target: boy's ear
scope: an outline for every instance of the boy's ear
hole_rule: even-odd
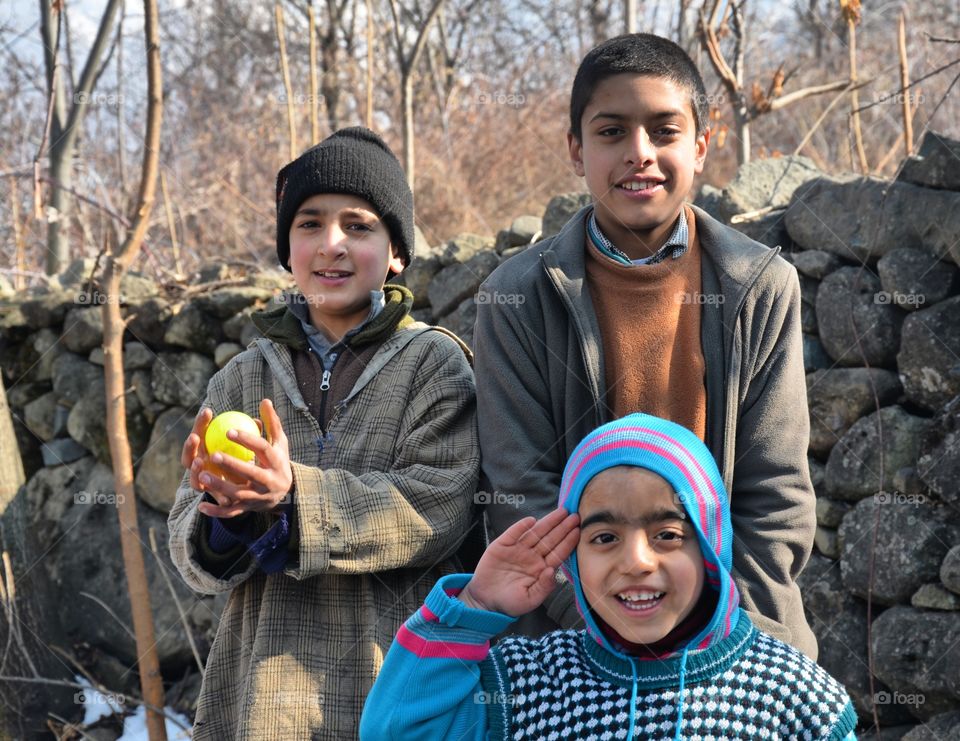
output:
[[[696,151],[695,158],[695,173],[700,174],[703,170],[711,133],[711,129],[707,127],[702,134],[698,136],[695,142]]]
[[[567,131],[567,139],[568,149],[571,162],[577,175],[583,177],[585,174],[582,155],[582,144],[572,131]]]
[[[398,276],[405,268],[402,257],[400,254],[399,249],[391,244],[391,257],[388,263],[388,269]]]

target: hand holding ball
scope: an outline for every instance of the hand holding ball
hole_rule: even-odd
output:
[[[204,436],[204,443],[208,456],[212,457],[216,453],[231,456],[243,462],[252,462],[255,457],[255,453],[238,442],[231,440],[227,437],[227,431],[232,430],[241,431],[253,436],[260,437],[260,430],[255,420],[243,412],[229,411],[218,415],[209,423]],[[218,476],[240,484],[213,462],[209,461],[204,468]]]

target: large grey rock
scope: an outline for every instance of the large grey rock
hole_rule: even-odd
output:
[[[124,348],[123,365],[125,372],[138,369],[150,369],[156,360],[156,354],[145,345],[139,342],[126,342]]]
[[[86,354],[103,343],[103,334],[102,312],[100,308],[73,307],[65,316],[62,333],[62,342],[67,349],[78,354]]]
[[[153,407],[158,404],[154,395],[152,384],[152,372],[144,369],[138,369],[130,373],[127,382],[128,389],[131,389],[136,396],[141,406],[145,411]]]
[[[225,288],[221,288],[199,296],[193,302],[202,313],[221,320],[227,319],[248,307],[266,303],[273,297],[273,291],[255,286],[233,286]]]
[[[24,490],[24,496],[30,512],[36,521],[42,518],[44,508],[48,501],[57,497],[68,491],[70,484],[76,481],[83,482],[96,461],[88,456],[73,465],[45,466],[35,473],[26,483]]]
[[[960,711],[954,710],[936,715],[928,719],[922,724],[917,726],[902,737],[899,741],[957,741],[960,737]],[[887,729],[884,729],[883,739],[887,739]]]
[[[163,346],[165,331],[174,313],[168,301],[158,297],[154,297],[128,307],[127,314],[130,320],[127,326],[128,334],[134,339],[154,348]]]
[[[960,595],[960,543],[951,548],[945,557],[941,565],[939,574],[941,581],[945,587],[954,593]]]
[[[888,296],[890,302],[907,311],[911,311],[927,307],[945,299],[950,293],[956,282],[958,270],[955,265],[939,260],[923,251],[906,248],[899,248],[890,251],[879,260],[877,266],[879,275],[884,291]]]
[[[590,203],[591,199],[589,193],[568,193],[555,196],[551,199],[546,208],[542,220],[542,229],[541,240],[558,233],[572,216],[583,207]]]
[[[803,247],[831,252],[846,260],[863,262],[881,257],[891,250],[908,245],[915,246],[939,258],[960,260],[960,243],[955,239],[960,230],[960,193],[933,190],[899,182],[890,182],[872,178],[857,178],[846,180],[824,178],[809,182],[803,195],[794,198],[786,214],[786,225],[791,238]]]
[[[51,380],[53,376],[53,363],[64,351],[64,347],[60,340],[60,334],[46,328],[38,331],[33,335],[32,344],[36,359],[32,364],[30,374],[34,380],[39,381]]]
[[[60,290],[36,296],[20,304],[20,310],[30,329],[59,328],[68,310],[81,303],[77,301],[77,294],[73,292]]]
[[[960,663],[960,616],[955,613],[928,612],[905,606],[897,606],[883,612],[872,624],[872,645],[876,675],[889,685],[893,694],[891,700],[897,699],[897,694],[908,697],[903,704],[915,717],[925,720],[944,712],[955,711],[960,703],[960,672],[956,671]],[[912,694],[914,703],[908,701]]]
[[[875,408],[875,391],[881,405],[886,405],[895,402],[902,390],[897,374],[892,371],[870,368],[837,368],[817,371],[806,375],[807,393],[811,426],[809,450],[811,454],[825,457],[837,442],[857,420]]]
[[[28,403],[23,410],[24,422],[29,430],[41,440],[45,442],[49,441],[61,434],[66,428],[67,408],[57,403],[57,394],[52,391]]]
[[[960,610],[960,595],[947,590],[941,584],[924,584],[913,594],[910,600],[911,605],[918,608],[948,611],[955,611]]]
[[[517,246],[529,244],[536,239],[538,239],[543,229],[543,221],[541,217],[530,215],[523,215],[514,219],[509,230],[509,247]]]
[[[775,247],[779,246],[785,248],[792,247],[792,241],[785,227],[785,211],[780,210],[758,217],[752,218],[746,221],[739,221],[730,226],[754,240],[770,247]]]
[[[446,315],[466,299],[474,295],[480,285],[498,264],[499,260],[494,250],[485,250],[478,253],[466,263],[453,264],[439,272],[430,284],[428,293],[434,317],[440,317]]]
[[[138,303],[143,301],[158,294],[159,288],[155,280],[147,276],[132,271],[128,271],[122,276],[120,284],[120,292],[122,304]]]
[[[40,449],[43,466],[61,466],[89,456],[91,452],[72,438],[66,437],[52,440],[43,444]]]
[[[453,312],[437,320],[437,324],[453,332],[468,345],[472,347],[475,321],[477,312],[477,304],[474,296],[463,300]]]
[[[166,344],[212,355],[216,347],[224,338],[221,321],[202,309],[199,303],[191,303],[184,306],[181,311],[174,315],[171,319],[164,335],[164,340]]]
[[[819,553],[828,558],[835,560],[839,559],[841,555],[840,543],[837,530],[818,526],[815,531],[814,544]]]
[[[756,159],[740,167],[734,177],[723,190],[718,207],[720,218],[727,223],[733,215],[770,207],[775,208],[788,206],[793,198],[803,198],[806,184],[818,178],[823,174],[809,158],[801,156],[786,156],[776,158]]]
[[[104,384],[102,381],[91,386],[80,400],[71,408],[67,421],[67,430],[72,438],[85,447],[101,462],[109,465],[111,460],[106,425],[107,409]],[[134,461],[144,453],[151,429],[136,395],[128,393],[125,398],[126,435]]]
[[[427,255],[418,255],[407,268],[403,271],[395,282],[405,285],[414,295],[414,308],[420,308],[429,305],[428,291],[431,281],[443,267],[440,255],[429,254]]]
[[[960,141],[946,137],[939,132],[927,131],[916,154],[905,159],[897,180],[925,187],[951,190],[955,191],[960,190],[960,167],[956,166],[960,158]]]
[[[103,369],[72,353],[63,353],[54,361],[52,369],[52,385],[59,402],[69,407],[73,406],[87,391],[91,385],[103,382]]]
[[[939,414],[934,418],[927,433],[921,442],[916,471],[923,483],[941,499],[956,508],[960,508],[960,429],[960,397],[956,397],[946,404]]]
[[[873,583],[872,598],[876,603],[891,605],[909,601],[910,597],[923,584],[936,581],[942,561],[951,543],[959,542],[960,529],[947,519],[948,515],[943,508],[922,500],[893,495],[880,495],[862,500],[844,518],[839,529],[842,550],[841,570],[844,586],[855,595],[866,600],[869,591],[871,564],[873,559]],[[877,528],[875,552],[871,553],[875,524]]]
[[[182,407],[172,407],[161,414],[154,424],[147,449],[141,460],[140,465],[135,477],[135,491],[140,498],[159,512],[169,513],[175,500],[177,488],[185,471],[180,460],[180,454],[185,440],[191,432],[194,419],[192,414]]]
[[[871,716],[875,698],[870,686],[867,653],[867,615],[866,604],[849,593],[842,584],[839,563],[814,552],[797,580],[808,622],[817,639],[819,650],[818,663],[845,686],[860,717]],[[910,717],[901,707],[880,704],[877,709],[881,722],[887,724],[904,720]],[[884,684],[875,681],[875,693],[888,690]]]
[[[217,367],[222,368],[234,357],[244,351],[244,348],[237,343],[229,342],[225,342],[217,345],[214,354],[214,360]]]
[[[851,504],[844,502],[830,499],[822,497],[818,497],[816,503],[816,515],[818,525],[827,528],[838,528],[845,514],[851,509]]]
[[[795,266],[800,274],[816,280],[821,280],[827,275],[843,266],[843,262],[835,255],[822,250],[813,249],[796,252],[791,255],[790,260]]]
[[[449,241],[440,256],[441,264],[445,267],[458,263],[466,263],[479,253],[485,251],[493,251],[494,243],[493,239],[470,233],[465,233],[457,236]]]
[[[803,355],[804,370],[808,373],[816,370],[830,368],[834,363],[824,348],[819,338],[815,335],[804,333],[802,337]]]
[[[31,332],[21,309],[21,305],[9,299],[0,299],[0,339],[5,344],[19,344],[28,340]]]
[[[723,190],[707,183],[704,183],[699,189],[693,203],[700,208],[719,221],[722,217],[720,213],[720,204],[723,197]]]
[[[930,410],[935,410],[960,392],[960,296],[955,296],[925,309],[910,314],[903,324],[899,354],[897,360],[906,395],[912,401]]]
[[[236,341],[240,341],[245,330],[252,325],[251,315],[254,309],[248,307],[227,320],[222,325],[224,336],[229,340]]]
[[[829,355],[841,366],[855,366],[867,364],[873,367],[895,367],[904,313],[896,307],[879,299],[882,287],[878,278],[866,269],[846,267],[832,272],[821,283],[817,295],[816,312],[821,342]]]
[[[8,387],[7,392],[7,399],[10,406],[14,408],[23,408],[29,402],[38,398],[51,389],[51,384],[43,382],[33,382],[23,379]]]
[[[818,499],[826,496],[825,478],[826,472],[825,464],[809,456],[807,459],[811,482],[813,486],[815,494]]]
[[[818,334],[818,326],[816,314],[816,299],[819,286],[819,281],[800,275],[801,295],[801,329],[803,333],[812,334]]]
[[[831,497],[851,501],[890,489],[894,476],[899,469],[916,465],[922,436],[930,427],[931,420],[911,415],[898,406],[889,406],[856,421],[831,450],[827,463],[826,478],[827,490]]]
[[[206,356],[190,352],[176,353],[160,352],[152,373],[152,384],[154,394],[157,400],[171,406],[181,406],[188,409],[196,409],[205,397],[207,384],[216,371],[215,363]]]

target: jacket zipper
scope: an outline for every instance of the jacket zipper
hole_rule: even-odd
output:
[[[606,420],[602,410],[599,393],[599,373],[594,373],[587,357],[586,342],[586,335],[581,323],[581,317],[563,288],[553,274],[553,269],[559,267],[555,265],[548,265],[542,253],[540,257],[547,277],[567,309],[569,315],[573,322],[578,339],[578,343],[584,368],[591,382],[591,393],[595,416],[595,426],[602,424]]]

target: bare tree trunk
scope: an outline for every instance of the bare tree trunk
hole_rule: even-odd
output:
[[[297,140],[293,96],[287,58],[285,39],[285,35],[283,11],[281,3],[277,2],[275,6],[276,30],[279,48],[282,75],[286,97],[286,102],[289,137],[289,160],[294,160],[297,155]]]
[[[17,271],[14,275],[14,289],[20,292],[25,286],[25,274],[26,268],[25,243],[22,226],[20,220],[20,213],[19,195],[16,176],[10,176],[11,218],[14,238],[15,256],[15,262],[14,266]],[[2,393],[2,378],[0,378],[0,393]],[[0,456],[4,448],[0,445]]]
[[[625,28],[625,32],[631,34],[637,32],[637,0],[625,0],[624,4]]]
[[[135,634],[140,681],[144,699],[148,705],[147,724],[150,741],[166,741],[164,716],[149,707],[163,708],[165,700],[159,665],[149,592],[138,530],[132,459],[126,425],[125,387],[123,369],[123,337],[125,322],[121,315],[119,300],[121,279],[142,245],[155,196],[159,158],[162,115],[162,86],[158,23],[157,0],[144,0],[148,85],[147,127],[137,208],[123,246],[112,248],[107,258],[104,280],[107,299],[103,307],[103,340],[107,411],[107,431],[116,491],[122,551]]]
[[[412,74],[406,73],[403,78],[402,84],[403,134],[403,143],[404,163],[409,185],[412,192],[414,185],[415,170],[414,141],[413,80]]]
[[[316,97],[318,95],[316,26],[314,9],[312,1],[308,8],[309,54],[309,83],[310,87],[308,96],[309,114],[311,130],[311,139],[309,146],[316,144],[320,140],[319,123],[317,112],[318,104]]]
[[[120,190],[123,195],[120,204],[120,208],[125,211],[127,206],[126,197],[127,188],[125,140],[125,127],[123,85],[123,43],[122,36],[125,13],[125,5],[124,3],[118,23],[116,43],[117,51],[117,132],[118,165]]]
[[[404,164],[411,191],[414,186],[414,125],[413,102],[413,77],[417,64],[425,46],[428,32],[431,25],[443,6],[444,0],[433,0],[433,4],[419,31],[415,43],[408,56],[404,49],[400,17],[396,0],[389,0],[393,19],[396,48],[401,77],[401,96],[404,150]]]
[[[909,89],[909,70],[906,40],[906,22],[905,11],[901,10],[898,26],[898,43],[900,63],[901,83],[903,99],[902,104],[905,152],[905,156],[911,156],[913,145],[912,108],[910,100],[911,96]]]
[[[109,0],[103,14],[97,34],[85,63],[79,82],[76,86],[72,103],[68,109],[65,99],[64,75],[53,75],[59,36],[59,19],[53,16],[60,13],[59,5],[51,0],[41,0],[41,30],[44,43],[49,95],[55,98],[54,115],[51,130],[50,165],[50,177],[57,184],[51,186],[50,206],[52,210],[47,235],[46,271],[49,276],[60,272],[69,260],[69,248],[67,237],[70,200],[60,186],[72,187],[72,163],[88,101],[96,80],[96,73],[112,33],[113,20],[122,0]]]
[[[365,123],[368,128],[372,128],[373,122],[373,77],[374,55],[374,39],[373,12],[371,0],[365,0],[367,17],[366,32],[367,52],[366,75],[366,98]]]
[[[856,22],[859,18],[859,0],[853,0],[846,3],[845,10],[848,29],[848,41],[850,74],[849,79],[854,85],[857,81]],[[868,174],[868,164],[863,144],[859,107],[859,99],[858,90],[855,86],[851,93],[852,125],[856,151],[861,173]]]
[[[0,375],[0,510],[5,509],[6,505],[15,495],[19,488],[26,480],[13,425],[11,413],[7,401],[2,375]]]

